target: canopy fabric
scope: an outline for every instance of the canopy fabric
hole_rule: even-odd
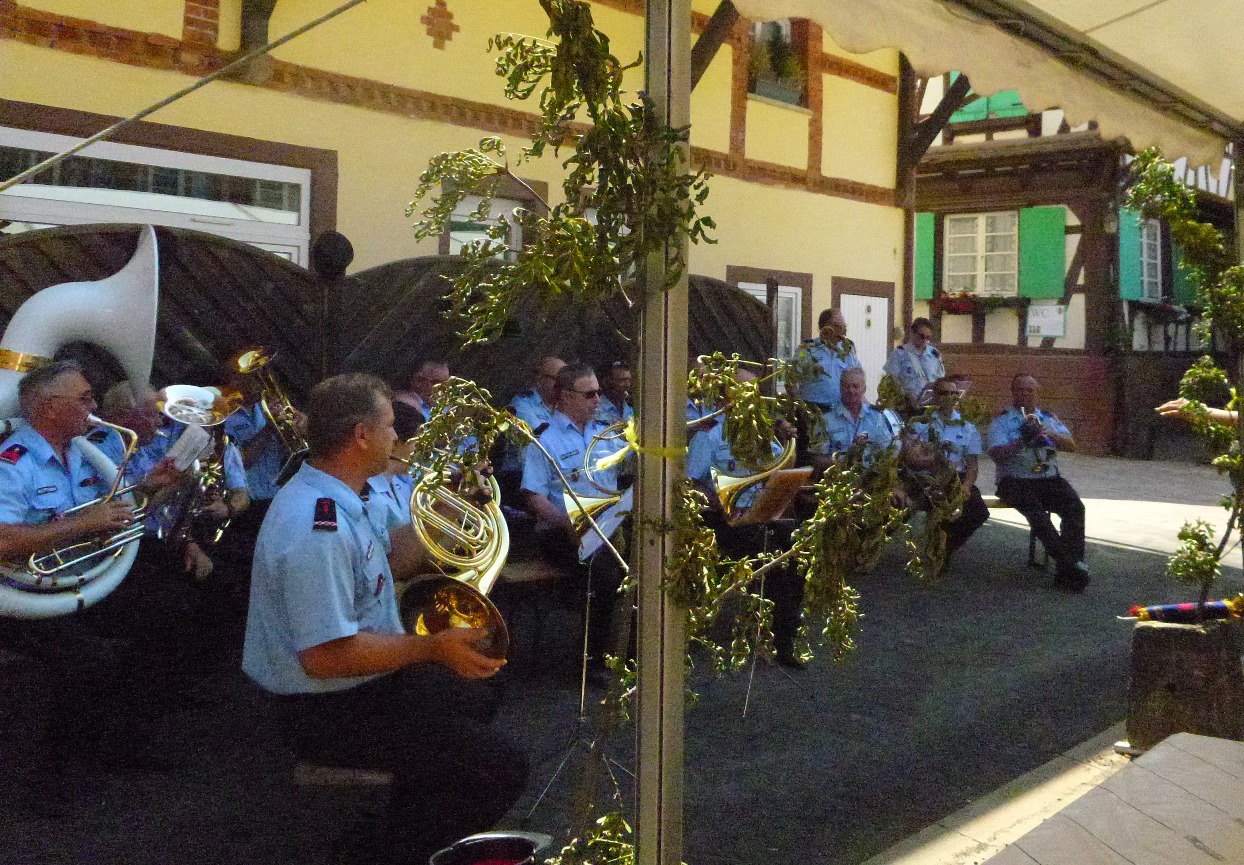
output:
[[[1160,144],[1168,158],[1187,157],[1190,164],[1218,166],[1227,140],[1244,131],[1244,54],[1237,43],[1244,37],[1244,3],[1239,0],[923,0],[733,0],[742,15],[758,20],[798,17],[816,21],[842,49],[861,54],[888,47],[902,50],[920,76],[931,77],[956,69],[967,75],[976,94],[989,95],[1002,90],[1016,90],[1030,110],[1061,108],[1072,126],[1095,119],[1104,138],[1126,137],[1137,150]],[[1074,55],[1064,60],[1032,41],[1013,35],[974,13],[973,8],[1003,9],[1008,28],[1034,32],[1051,26],[1075,39],[1083,56],[1115,58],[1151,79],[1158,79],[1179,103],[1197,107],[1217,119],[1216,128],[1153,107],[1166,96],[1145,98],[1128,89],[1129,80],[1114,85],[1077,67]]]

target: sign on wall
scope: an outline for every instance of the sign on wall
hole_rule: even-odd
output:
[[[1031,337],[1046,338],[1063,338],[1066,334],[1066,306],[1059,303],[1043,303],[1035,301],[1028,306],[1027,325],[1027,335]]]

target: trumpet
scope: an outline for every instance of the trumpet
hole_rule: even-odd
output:
[[[437,563],[441,573],[415,579],[402,594],[399,613],[408,632],[428,636],[450,627],[471,627],[484,629],[488,635],[474,645],[477,650],[490,657],[505,658],[509,650],[509,635],[503,617],[487,596],[498,578],[509,553],[509,531],[500,506],[500,488],[495,478],[488,477],[481,490],[488,496],[482,505],[472,501],[470,496],[448,486],[450,471],[439,474],[426,472],[416,481],[410,500],[412,528],[431,558]],[[423,468],[409,458],[395,455],[391,458],[417,471]]]
[[[261,388],[259,402],[265,418],[272,427],[283,447],[291,455],[308,448],[308,444],[297,423],[297,412],[272,371],[268,366],[275,357],[275,353],[262,346],[242,353],[234,360],[235,368],[239,373],[256,376]]]

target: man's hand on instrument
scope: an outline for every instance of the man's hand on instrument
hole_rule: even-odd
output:
[[[84,534],[97,535],[111,535],[131,525],[134,521],[134,510],[128,502],[118,499],[101,503],[85,508],[77,515],[76,519]]]
[[[506,662],[502,659],[496,659],[480,654],[473,645],[487,635],[484,629],[450,628],[429,637],[434,643],[432,656],[436,662],[467,679],[483,679],[494,675]]]
[[[147,472],[141,482],[142,489],[149,494],[176,485],[184,479],[185,473],[178,471],[173,458],[164,458]]]
[[[214,497],[212,501],[202,508],[201,513],[214,523],[222,523],[230,518],[231,514],[225,501],[219,497]]]
[[[210,558],[195,542],[191,541],[186,546],[184,562],[184,570],[192,580],[199,583],[205,582],[214,570],[214,564]]]

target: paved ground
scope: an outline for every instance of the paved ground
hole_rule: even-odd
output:
[[[1082,597],[1053,591],[1049,575],[1025,567],[1027,533],[1014,512],[999,511],[965,549],[949,576],[936,583],[917,583],[902,574],[900,544],[894,544],[879,570],[856,581],[865,615],[857,651],[842,665],[819,659],[797,674],[762,663],[742,676],[696,683],[702,699],[687,718],[686,861],[695,865],[810,863],[854,865],[1118,723],[1125,714],[1126,662],[1130,628],[1114,619],[1135,601],[1158,602],[1190,597],[1163,577],[1164,559],[1184,518],[1224,519],[1215,502],[1224,486],[1211,469],[1193,465],[1071,457],[1064,470],[1088,502],[1092,584]],[[290,766],[229,659],[198,685],[196,705],[166,718],[155,733],[180,766],[168,772],[126,778],[85,773],[52,779],[41,772],[37,736],[48,686],[36,666],[0,654],[0,798],[0,863],[321,863],[324,842],[380,800],[378,792],[295,789]],[[526,746],[537,768],[527,797],[507,823],[549,830],[560,826],[579,752],[574,752],[533,814],[527,815],[575,740],[579,695],[572,667],[572,621],[555,613],[533,648],[530,616],[520,610],[513,622],[522,641],[501,719]],[[609,747],[621,765],[632,763],[630,728]],[[1221,593],[1241,591],[1241,573],[1231,570]],[[454,767],[429,767],[430,780]]]

